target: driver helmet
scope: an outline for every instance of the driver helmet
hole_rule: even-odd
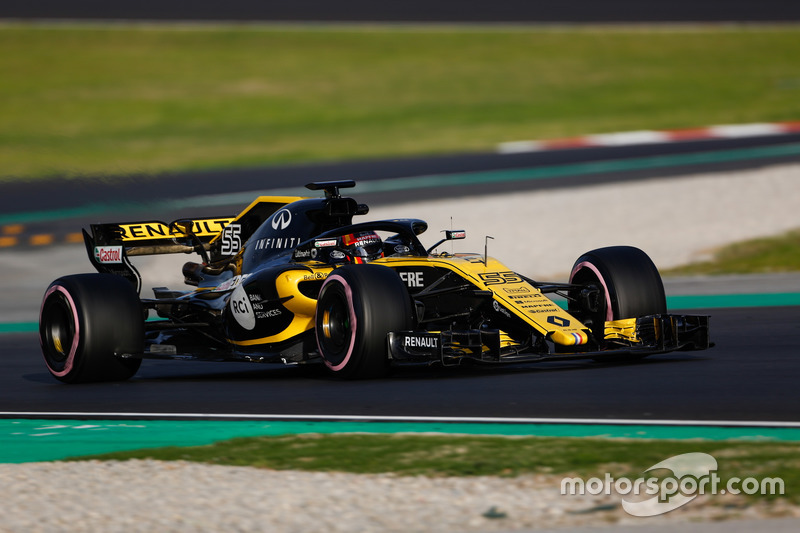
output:
[[[382,240],[378,234],[373,231],[365,231],[342,236],[342,244],[345,250],[348,261],[357,264],[362,264],[380,258],[384,257]]]

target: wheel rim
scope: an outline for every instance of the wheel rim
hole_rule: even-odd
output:
[[[75,340],[76,330],[73,318],[74,313],[67,299],[59,292],[54,292],[47,300],[42,310],[42,338],[46,362],[54,371],[59,372],[64,370],[68,360]]]
[[[574,283],[578,285],[594,285],[601,289],[604,294],[602,299],[598,303],[597,309],[593,311],[588,310],[584,310],[579,307],[568,310],[573,313],[578,313],[582,312],[580,317],[583,323],[592,330],[597,338],[601,340],[604,333],[605,321],[614,319],[612,309],[608,300],[608,291],[605,283],[592,264],[592,268],[586,267],[587,263],[583,263],[579,268],[575,268],[570,277],[570,283]]]
[[[614,317],[614,309],[610,297],[610,292],[608,286],[599,269],[590,262],[586,261],[578,265],[573,269],[573,273],[570,277],[570,283],[584,284],[589,283],[595,284],[601,287],[604,293],[605,305],[601,305],[602,311],[600,314],[601,319],[607,321],[613,320],[618,317]]]
[[[344,295],[338,290],[330,294],[321,310],[319,328],[319,342],[325,359],[332,365],[338,365],[343,361],[349,350],[353,332],[350,317],[349,305]]]

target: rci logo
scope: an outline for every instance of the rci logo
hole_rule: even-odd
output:
[[[291,212],[287,209],[282,209],[273,215],[271,224],[272,228],[276,230],[284,230],[291,224],[292,218]]]
[[[246,330],[253,330],[256,323],[255,315],[247,294],[242,284],[239,284],[235,289],[231,295],[229,304],[234,318],[239,325]]]

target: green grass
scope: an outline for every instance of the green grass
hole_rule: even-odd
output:
[[[785,442],[703,441],[686,441],[511,437],[375,435],[355,434],[324,435],[309,434],[271,437],[240,438],[199,447],[171,447],[84,457],[77,460],[127,460],[132,459],[181,460],[226,465],[250,466],[280,470],[332,471],[360,473],[393,473],[406,476],[517,476],[526,474],[578,475],[584,478],[603,475],[607,472],[616,477],[626,476],[632,479],[643,476],[645,469],[674,455],[691,452],[705,452],[718,459],[718,476],[725,482],[732,477],[780,477],[784,480],[786,497],[800,504],[800,443]]]
[[[669,276],[744,274],[790,272],[800,271],[800,228],[777,236],[749,240],[726,246],[715,252],[711,260],[666,270],[661,274]]]
[[[240,167],[290,162],[347,159],[494,149],[497,142],[641,129],[677,128],[727,123],[800,119],[800,26],[757,27],[563,28],[371,27],[235,26],[39,26],[4,24],[0,28],[0,177],[109,175]]]

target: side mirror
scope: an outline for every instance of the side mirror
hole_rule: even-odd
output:
[[[445,238],[442,239],[428,249],[427,252],[429,254],[440,245],[445,242],[451,240],[460,240],[466,238],[466,230],[444,230]]]

